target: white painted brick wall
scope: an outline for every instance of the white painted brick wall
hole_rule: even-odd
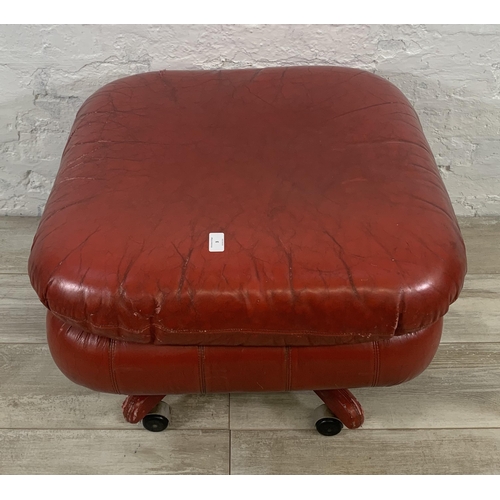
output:
[[[105,83],[129,74],[162,69],[200,69],[302,65],[341,65],[366,69],[389,79],[404,92],[416,108],[457,212],[461,215],[483,215],[500,214],[500,26],[405,25],[275,26],[264,25],[210,26],[150,25],[20,26],[4,25],[0,27],[0,215],[36,215],[41,213],[59,165],[60,157],[76,112],[86,98]]]

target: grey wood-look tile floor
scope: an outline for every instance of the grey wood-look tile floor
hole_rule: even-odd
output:
[[[473,218],[460,220],[468,253],[469,271],[462,294],[446,316],[442,342],[432,365],[417,379],[396,387],[353,390],[365,409],[366,421],[362,428],[327,438],[319,435],[313,428],[312,411],[321,403],[313,392],[249,394],[190,395],[166,397],[172,408],[172,424],[166,432],[155,434],[125,422],[121,414],[122,396],[97,393],[73,384],[60,373],[50,357],[45,338],[45,312],[30,285],[25,268],[38,218],[0,218],[0,474],[437,474],[500,474],[500,218]]]

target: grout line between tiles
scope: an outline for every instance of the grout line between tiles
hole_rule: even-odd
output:
[[[434,428],[430,427],[406,428],[389,427],[385,428],[360,428],[353,430],[346,430],[341,432],[344,434],[354,432],[354,433],[369,432],[382,432],[405,431],[409,432],[422,431],[470,431],[493,430],[500,430],[500,429],[497,425],[492,427],[438,427]],[[233,429],[237,432],[274,432],[278,433],[295,432],[308,432],[320,436],[318,432],[314,429],[309,428],[293,429],[264,428],[260,429]]]
[[[0,432],[5,431],[20,431],[24,432],[31,431],[44,431],[65,432],[69,431],[96,432],[104,431],[119,432],[123,431],[128,432],[136,432],[147,433],[144,435],[150,435],[147,430],[140,428],[122,428],[118,427],[98,428],[82,428],[78,427],[64,428],[57,428],[53,427],[51,428],[23,427],[25,428],[0,427]],[[201,431],[218,432],[228,432],[227,429],[221,428],[187,428],[183,429],[170,429],[162,434],[168,436],[168,433]]]
[[[232,465],[232,432],[233,431],[229,430],[229,441],[228,460],[228,474],[231,475],[232,473],[232,469],[231,471]]]
[[[164,432],[164,435],[171,433],[201,431],[214,432],[228,432],[230,445],[229,452],[229,458],[231,458],[232,444],[232,432],[252,432],[250,433],[265,432],[281,433],[292,432],[305,432],[312,433],[319,436],[316,430],[311,428],[288,428],[290,429],[274,428],[244,429],[234,429],[230,431],[222,428],[186,428],[184,429],[171,429]],[[343,435],[354,432],[356,434],[363,432],[385,432],[402,431],[406,432],[425,431],[471,431],[494,430],[500,430],[500,426],[484,427],[438,427],[434,428],[430,427],[406,428],[388,428],[370,428],[351,430],[346,430],[342,432]],[[142,429],[128,428],[81,428],[77,427],[67,428],[40,428],[30,427],[18,428],[0,427],[0,432],[5,431],[20,431],[24,432],[37,431],[72,432],[76,431],[89,432],[111,431],[112,432],[140,432],[149,434],[147,430]]]
[[[0,342],[0,349],[2,346],[21,345],[25,345],[29,346],[34,345],[47,345],[49,344],[45,341],[46,342]]]
[[[27,275],[27,271],[23,270],[25,271],[6,270],[0,270],[0,275]]]

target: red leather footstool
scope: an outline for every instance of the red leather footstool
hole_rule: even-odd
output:
[[[461,290],[466,269],[465,249],[453,210],[415,111],[401,92],[386,80],[364,71],[335,67],[286,68],[209,71],[163,71],[131,76],[108,84],[88,99],[79,111],[62,158],[61,166],[34,240],[28,268],[32,284],[47,309],[48,342],[55,362],[68,378],[93,390],[129,395],[124,404],[125,419],[159,431],[168,425],[164,395],[182,393],[314,390],[326,404],[315,418],[320,433],[337,434],[343,424],[351,429],[363,424],[363,411],[348,388],[395,385],[414,378],[428,366],[437,350],[442,330],[442,318]]]

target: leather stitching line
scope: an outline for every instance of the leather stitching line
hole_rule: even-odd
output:
[[[108,363],[111,381],[112,383],[113,390],[118,394],[120,393],[119,390],[114,370],[113,363],[114,356],[115,352],[115,341],[111,339],[109,344],[108,357]]]
[[[380,372],[380,349],[379,342],[375,341],[373,344],[374,348],[374,378],[372,386],[377,386],[379,380]]]
[[[198,360],[200,384],[200,390],[202,394],[206,394],[206,389],[205,366],[205,350],[204,346],[199,346],[198,349]]]
[[[358,337],[368,339],[376,335],[372,333],[362,333],[344,332],[333,334],[330,332],[311,330],[298,330],[286,329],[282,330],[268,329],[255,329],[231,328],[211,330],[199,329],[177,329],[167,328],[157,324],[153,323],[141,329],[136,329],[122,328],[115,324],[105,325],[99,325],[84,319],[81,320],[68,317],[58,312],[48,308],[50,312],[65,323],[70,324],[85,322],[86,327],[101,329],[114,329],[126,333],[144,333],[150,331],[152,327],[166,333],[190,333],[194,334],[205,333],[213,334],[228,333],[268,334],[278,334],[282,333],[289,334],[311,334],[319,336],[332,337]],[[390,338],[397,336],[418,332],[431,326],[436,322],[411,331],[401,333],[396,335],[392,331],[386,334],[376,334],[385,338]],[[78,328],[85,329],[82,325],[77,325]]]
[[[290,347],[285,347],[285,355],[286,375],[286,383],[285,390],[290,392],[291,388],[291,360]]]

